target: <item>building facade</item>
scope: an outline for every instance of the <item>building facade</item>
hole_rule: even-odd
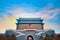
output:
[[[39,18],[20,18],[18,19],[17,20],[17,24],[16,22],[17,28],[17,30],[21,30],[28,29],[34,29],[43,30],[43,26],[44,22],[43,24],[43,19]]]
[[[6,31],[6,35],[11,35],[9,36],[14,35],[16,36],[16,40],[40,40],[44,40],[45,37],[47,32],[45,31],[44,30],[44,26],[43,28],[44,22],[43,24],[43,19],[39,18],[20,18],[15,20],[17,20],[16,26],[16,30],[8,30]],[[42,36],[42,39],[41,38]]]

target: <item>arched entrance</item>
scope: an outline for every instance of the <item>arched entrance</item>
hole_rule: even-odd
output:
[[[33,40],[33,35],[32,37],[31,35],[27,37],[27,40]]]

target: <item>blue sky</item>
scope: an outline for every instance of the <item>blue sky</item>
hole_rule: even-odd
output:
[[[45,29],[53,29],[57,32],[55,33],[60,33],[59,29],[60,31],[60,7],[59,3],[60,5],[60,0],[0,0],[0,28],[1,32],[4,32],[4,30],[9,29],[15,29],[16,25],[15,24],[16,20],[15,19],[19,17],[24,17],[22,18],[26,17],[30,18],[30,17],[34,18],[38,17],[36,18],[42,17],[40,18],[44,19],[45,26],[44,24]],[[12,26],[11,27],[11,25],[12,25]],[[13,26],[15,27],[12,27]],[[47,26],[48,26],[48,27],[47,28]],[[3,29],[3,27],[4,27],[4,28]]]

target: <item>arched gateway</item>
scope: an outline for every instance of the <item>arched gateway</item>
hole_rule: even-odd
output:
[[[27,38],[27,40],[33,40],[33,36],[29,35]]]

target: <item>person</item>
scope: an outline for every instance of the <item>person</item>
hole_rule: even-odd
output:
[[[28,40],[32,40],[32,37],[28,37]]]

